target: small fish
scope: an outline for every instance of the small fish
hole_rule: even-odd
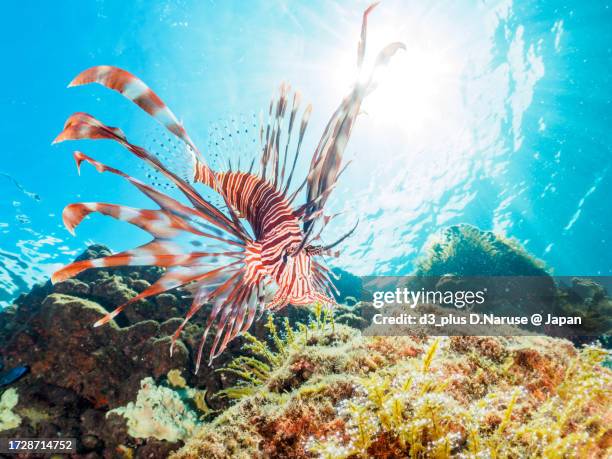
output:
[[[41,198],[37,193],[31,192],[25,189],[15,178],[10,175],[6,173],[0,172],[0,177],[3,177],[7,179],[13,183],[17,188],[20,191],[25,195],[32,199],[36,201],[41,201]]]
[[[29,371],[29,367],[25,366],[19,366],[13,368],[10,370],[0,373],[0,387],[3,387],[13,383],[19,379],[23,376]]]
[[[312,109],[311,104],[298,116],[302,98],[296,91],[291,98],[289,85],[284,84],[269,106],[267,126],[260,129],[261,157],[243,169],[238,162],[224,171],[212,169],[169,107],[142,81],[127,71],[111,66],[99,66],[83,71],[68,86],[97,83],[120,93],[140,107],[186,145],[186,159],[193,167],[193,178],[188,181],[173,171],[154,154],[130,142],[121,129],[108,126],[87,113],[76,113],[69,117],[62,131],[54,142],[83,139],[110,139],[120,144],[179,189],[191,205],[185,205],[151,186],[78,151],[73,154],[79,169],[83,162],[91,164],[100,172],[108,172],[124,178],[158,205],[160,209],[148,210],[97,202],[69,204],[63,211],[63,222],[71,233],[89,213],[97,212],[135,225],[151,234],[153,240],[137,248],[102,258],[74,262],[54,273],[51,281],[60,282],[90,268],[135,265],[156,265],[167,269],[157,282],[94,324],[100,326],[115,318],[125,307],[141,299],[182,286],[194,292],[194,300],[184,320],[172,337],[170,352],[187,322],[207,302],[214,304],[197,351],[196,373],[200,365],[203,347],[211,327],[216,324],[216,333],[210,350],[209,363],[224,350],[229,342],[250,328],[257,312],[278,310],[289,304],[306,305],[316,302],[334,306],[332,275],[322,256],[339,256],[333,249],[353,233],[357,225],[334,243],[314,245],[327,225],[335,217],[324,214],[326,203],[346,165],[342,165],[342,157],[364,98],[375,86],[372,76],[376,68],[387,63],[397,50],[406,48],[402,43],[391,43],[380,52],[370,79],[357,81],[331,117],[312,156],[306,177],[291,189],[302,143]],[[226,212],[202,197],[194,186],[200,182],[221,196]],[[364,11],[357,62],[360,71],[365,54],[367,19],[375,4]],[[198,237],[205,245],[202,250],[184,249],[179,245],[180,236]],[[307,199],[299,207],[292,204],[303,189]],[[300,119],[296,142],[292,142],[292,135]],[[275,289],[273,297],[267,302],[267,292]],[[296,145],[289,156],[289,145]]]

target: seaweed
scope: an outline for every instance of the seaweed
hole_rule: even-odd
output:
[[[247,361],[239,356],[231,368],[238,379],[234,401],[231,406],[209,422],[202,423],[198,430],[173,457],[187,459],[203,457],[232,458],[288,457],[297,458],[439,458],[584,457],[605,458],[612,452],[612,430],[609,426],[612,372],[603,366],[610,353],[599,347],[589,345],[578,351],[569,341],[537,336],[505,337],[450,337],[364,336],[357,330],[337,322],[334,316],[317,306],[309,323],[290,326],[287,321],[279,324],[268,318],[269,337],[265,340],[252,339]]]
[[[375,373],[361,382],[358,396],[339,405],[338,414],[346,419],[347,442],[338,435],[311,441],[308,447],[310,452],[327,459],[370,457],[426,457],[437,458],[460,457],[540,457],[553,458],[576,457],[605,457],[610,450],[609,439],[611,433],[606,422],[606,409],[593,409],[607,406],[612,385],[612,375],[601,366],[608,353],[599,347],[587,346],[575,356],[566,370],[562,381],[546,401],[530,412],[525,408],[530,407],[532,394],[521,386],[509,392],[501,387],[491,391],[482,399],[467,405],[459,403],[448,391],[448,381],[441,381],[439,371],[431,371],[431,366],[441,341],[435,340],[424,354],[420,367],[414,363],[395,367],[382,375]]]
[[[217,396],[221,396],[236,400],[253,394],[265,387],[272,378],[273,374],[284,365],[291,350],[303,347],[318,334],[322,333],[329,328],[333,334],[335,330],[334,311],[330,308],[324,308],[321,303],[316,303],[313,309],[313,316],[307,325],[300,322],[296,323],[295,328],[291,325],[289,319],[285,317],[280,331],[275,323],[273,314],[269,314],[265,326],[269,333],[268,341],[256,337],[247,332],[243,335],[245,342],[243,349],[247,354],[236,357],[217,371],[232,374],[237,378],[237,384],[217,392]]]

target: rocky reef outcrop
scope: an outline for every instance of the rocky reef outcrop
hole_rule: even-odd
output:
[[[534,304],[548,312],[562,316],[581,316],[582,322],[575,337],[565,333],[575,344],[584,344],[597,339],[608,344],[612,328],[612,300],[606,290],[593,279],[586,277],[554,277],[544,263],[526,251],[518,241],[466,224],[450,226],[432,238],[422,257],[417,261],[413,275],[408,282],[412,289],[442,290],[487,291],[487,301],[480,310],[477,306],[471,309],[475,312],[494,312],[503,315],[538,312]]]
[[[0,424],[3,436],[38,437],[76,437],[79,458],[268,458],[447,457],[451,456],[544,457],[551,452],[589,452],[589,457],[606,457],[612,451],[611,372],[601,363],[610,356],[601,348],[590,346],[580,349],[570,341],[544,337],[452,337],[366,336],[360,331],[369,325],[374,310],[359,278],[337,270],[340,304],[333,314],[325,310],[287,307],[278,314],[256,322],[247,335],[235,340],[213,365],[194,373],[194,359],[209,308],[204,307],[185,329],[172,357],[169,353],[170,338],[192,302],[190,293],[180,289],[134,303],[109,324],[96,328],[91,327],[104,314],[143,291],[160,277],[162,271],[154,266],[88,270],[65,282],[37,286],[0,314],[0,357],[6,369],[28,366],[30,371],[0,393]],[[543,266],[514,243],[472,227],[462,226],[448,229],[418,265],[415,278],[421,282],[471,275],[533,275],[552,280]],[[588,309],[595,323],[610,319],[608,294],[596,284],[578,279],[572,292],[555,289],[556,301],[568,308]],[[95,244],[78,258],[95,258],[111,254],[107,248]]]
[[[278,348],[256,353],[266,370],[254,386],[249,374],[233,393],[239,401],[211,422],[203,424],[198,433],[170,457],[177,459],[216,458],[319,458],[492,457],[576,457],[607,458],[612,450],[611,405],[612,371],[600,365],[607,354],[601,348],[587,347],[579,351],[568,341],[544,337],[482,337],[414,338],[402,336],[366,337],[353,328],[329,322],[317,327],[298,330]]]
[[[425,336],[366,336],[358,330],[373,314],[371,305],[363,300],[351,310],[339,311],[335,318],[325,317],[293,330],[286,327],[283,333],[271,328],[274,344],[269,346],[253,337],[245,355],[229,363],[229,370],[235,370],[243,377],[236,386],[223,391],[237,402],[215,419],[202,425],[197,434],[172,456],[176,459],[215,458],[306,458],[505,457],[577,457],[606,458],[612,454],[612,375],[609,352],[598,345],[578,348],[571,341],[542,336],[479,337],[475,336],[430,337]],[[571,292],[556,285],[544,266],[513,241],[465,224],[447,229],[431,246],[417,266],[412,287],[433,289],[441,282],[466,282],[466,276],[539,277],[561,311],[570,307],[584,315],[585,311],[608,322],[607,293],[596,285],[576,278]]]
[[[14,305],[0,312],[0,356],[7,368],[28,364],[31,372],[10,387],[19,397],[12,411],[20,420],[19,425],[3,431],[2,435],[29,437],[75,437],[79,440],[78,451],[84,457],[166,457],[168,452],[181,446],[182,441],[136,438],[129,435],[126,419],[118,414],[107,413],[136,401],[144,378],[167,382],[168,372],[179,372],[187,387],[198,388],[200,410],[194,409],[199,417],[208,409],[219,409],[226,406],[227,400],[207,396],[233,383],[234,377],[217,372],[241,347],[240,339],[233,342],[225,353],[217,359],[211,367],[203,366],[196,376],[194,372],[194,359],[203,329],[201,325],[208,312],[206,306],[187,326],[171,357],[169,351],[170,339],[192,301],[188,292],[178,290],[135,303],[108,325],[95,328],[91,326],[105,314],[146,288],[159,278],[162,271],[155,267],[121,267],[123,268],[89,270],[72,279],[53,285],[49,283],[39,286],[16,300]],[[110,251],[105,246],[95,245],[88,248],[78,259],[86,259],[109,255]],[[305,311],[291,308],[284,312],[297,319],[304,318]],[[261,324],[255,324],[251,332],[261,335],[267,333]]]
[[[489,231],[485,231],[468,224],[460,224],[449,227],[432,237],[425,252],[416,265],[415,276],[424,277],[451,275],[462,276],[549,276],[544,263],[529,254],[516,240],[504,237]]]

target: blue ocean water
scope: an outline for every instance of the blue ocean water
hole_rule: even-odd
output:
[[[389,41],[404,41],[408,48],[380,76],[380,87],[367,99],[345,156],[352,161],[331,198],[332,209],[345,212],[324,236],[330,242],[361,220],[355,235],[343,244],[341,256],[333,263],[357,274],[408,274],[432,234],[462,221],[514,237],[558,275],[612,275],[612,220],[608,198],[612,190],[611,117],[612,11],[605,1],[385,1],[372,13],[369,32],[369,64],[376,51]],[[124,130],[137,141],[160,135],[145,114],[115,93],[100,87],[65,88],[79,71],[99,63],[122,67],[141,77],[169,104],[206,155],[211,127],[237,116],[247,117],[267,107],[270,97],[282,80],[292,83],[315,108],[303,151],[312,152],[326,122],[355,78],[355,55],[364,1],[135,1],[99,0],[52,2],[6,2],[3,7],[0,45],[4,62],[0,90],[3,113],[0,131],[4,140],[0,160],[0,304],[5,304],[72,258],[91,242],[101,242],[117,250],[143,243],[148,236],[109,218],[95,217],[80,226],[74,238],[62,227],[60,210],[71,201],[97,201],[147,206],[129,185],[85,167],[79,178],[71,154],[75,147],[114,166],[139,168],[118,146],[103,142],[50,146],[68,114],[84,110]]]

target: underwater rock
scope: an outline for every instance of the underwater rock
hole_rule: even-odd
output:
[[[543,263],[532,256],[515,240],[466,224],[461,224],[447,228],[431,240],[425,254],[417,262],[413,276],[406,281],[408,287],[414,290],[463,291],[487,291],[487,300],[480,305],[474,304],[467,309],[474,312],[494,312],[499,315],[509,315],[529,312],[535,303],[550,311],[556,310],[557,287],[554,280],[547,271]]]
[[[171,457],[175,459],[216,458],[329,458],[480,457],[583,457],[606,458],[612,450],[612,429],[609,422],[612,397],[612,372],[601,365],[607,354],[601,348],[587,347],[578,352],[569,341],[543,337],[453,337],[449,338],[365,337],[352,328],[327,322],[321,326],[302,328],[285,334],[277,344],[254,354],[267,370],[256,384],[245,382],[227,393],[237,396],[238,401],[214,420],[203,424],[193,438]]]
[[[59,283],[54,287],[54,291],[58,293],[62,293],[70,295],[81,296],[90,294],[90,286],[86,283],[77,279],[69,279],[60,283]]]
[[[104,257],[112,255],[112,251],[107,247],[101,244],[92,244],[85,249],[84,252],[75,258],[75,261],[80,261],[98,258]]]
[[[571,291],[583,302],[594,303],[604,299],[607,295],[605,288],[594,281],[589,279],[579,278],[573,278],[572,281]]]
[[[490,231],[484,231],[474,226],[467,224],[460,224],[448,228],[431,240],[425,255],[417,262],[414,276],[443,276],[449,274],[459,276],[549,276],[542,262],[538,260],[524,250],[516,240],[503,237]]]
[[[155,318],[165,321],[180,314],[172,314],[167,310],[161,312],[154,302],[147,302],[140,312],[94,329],[93,323],[137,291],[138,283],[154,282],[158,268],[138,267],[128,270],[94,270],[53,286],[48,283],[19,298],[15,306],[0,312],[0,354],[8,368],[28,364],[32,371],[14,384],[21,394],[15,410],[22,418],[21,425],[6,432],[12,435],[35,437],[73,436],[79,438],[78,451],[89,454],[105,454],[109,457],[117,457],[116,448],[122,444],[139,454],[139,449],[148,445],[141,439],[137,445],[128,434],[124,418],[104,417],[107,410],[127,403],[136,398],[141,380],[147,377],[162,378],[172,369],[183,369],[187,375],[192,373],[190,350],[180,341],[173,356],[169,355],[169,334],[175,330],[163,329],[155,320],[146,320],[145,306],[156,313]],[[103,246],[92,246],[79,259],[94,257],[110,253]],[[164,451],[159,457],[166,457],[169,451],[167,442],[156,442],[156,448],[148,447],[148,451]],[[191,327],[186,333],[195,335],[200,329]],[[182,304],[185,311],[189,304]],[[170,449],[180,446],[172,444]]]
[[[178,290],[135,303],[106,326],[95,328],[91,325],[125,298],[130,298],[158,279],[163,270],[147,267],[91,269],[71,281],[37,287],[0,314],[0,355],[8,369],[28,364],[32,371],[10,386],[20,396],[10,411],[22,419],[19,425],[3,432],[3,436],[41,437],[76,436],[80,457],[168,457],[173,451],[176,458],[307,457],[320,456],[341,457],[406,457],[445,444],[457,455],[478,447],[483,455],[529,456],[531,451],[544,455],[557,445],[593,451],[592,457],[604,457],[612,441],[609,419],[611,372],[600,365],[606,353],[589,346],[579,352],[569,341],[538,337],[456,337],[439,340],[423,337],[366,337],[360,332],[376,309],[365,300],[351,307],[340,305],[334,318],[320,310],[313,316],[309,309],[288,307],[270,319],[255,321],[249,334],[235,340],[211,367],[202,366],[196,376],[193,362],[209,308],[205,306],[189,324],[170,358],[168,342],[192,301],[189,292]],[[110,253],[102,246],[91,246],[83,256],[92,257]],[[363,429],[361,444],[355,441],[363,419],[370,419],[375,430]],[[397,434],[403,425],[414,433],[414,441]],[[433,413],[440,422],[432,428],[427,413]],[[560,418],[566,421],[551,430]],[[494,444],[503,444],[494,452]]]
[[[168,338],[159,334],[159,325],[153,321],[140,322],[129,327],[122,328],[112,322],[105,327],[92,328],[92,324],[107,312],[97,303],[72,296],[53,293],[46,298],[37,314],[28,319],[28,329],[15,334],[2,351],[7,362],[29,363],[34,378],[43,378],[47,383],[72,390],[79,396],[89,400],[95,407],[116,406],[126,403],[136,395],[140,380],[149,375],[160,377],[173,368],[187,366],[188,355],[180,349],[171,359],[168,352]],[[23,351],[27,349],[36,349],[35,353]]]
[[[604,287],[587,278],[572,278],[570,284],[563,278],[553,278],[546,269],[543,263],[532,256],[517,241],[465,224],[449,227],[431,241],[425,255],[417,263],[413,278],[408,282],[412,289],[442,290],[447,291],[459,290],[474,291],[485,289],[487,293],[487,301],[482,307],[474,306],[469,310],[476,312],[494,312],[500,315],[513,315],[517,312],[530,312],[535,304],[559,316],[580,317],[582,321],[580,330],[584,336],[574,336],[570,337],[575,344],[580,345],[599,340],[609,348],[609,337],[612,330],[612,301]]]
[[[560,285],[557,297],[559,312],[565,316],[580,316],[582,321],[581,329],[587,331],[590,336],[575,336],[570,339],[576,344],[585,344],[593,341],[593,336],[599,333],[597,340],[608,349],[612,349],[610,338],[612,334],[612,300],[605,288],[591,279],[579,278],[571,278],[571,286]]]
[[[210,307],[205,306],[186,327],[171,357],[169,353],[170,339],[191,304],[191,297],[188,292],[177,290],[134,303],[109,324],[96,328],[91,327],[102,316],[156,281],[164,271],[155,266],[90,269],[73,278],[52,286],[49,282],[34,288],[0,313],[0,358],[8,369],[29,365],[31,372],[12,384],[20,393],[15,411],[22,419],[21,424],[5,433],[25,437],[53,437],[70,433],[79,440],[78,451],[82,453],[121,457],[117,451],[119,447],[137,457],[165,457],[181,444],[152,439],[135,439],[128,434],[125,417],[116,415],[105,417],[106,412],[136,400],[143,379],[150,377],[159,383],[172,369],[179,372],[193,397],[192,406],[200,411],[225,408],[228,400],[206,396],[236,383],[234,376],[215,372],[217,368],[226,364],[242,347],[242,339],[236,339],[211,367],[203,365],[198,374],[194,374],[194,358]],[[303,308],[286,308],[277,320],[282,321],[283,317],[306,321],[310,313]],[[111,251],[102,245],[92,245],[77,259],[86,259],[109,255]],[[262,323],[255,323],[250,331],[257,336],[264,336],[268,333]]]

